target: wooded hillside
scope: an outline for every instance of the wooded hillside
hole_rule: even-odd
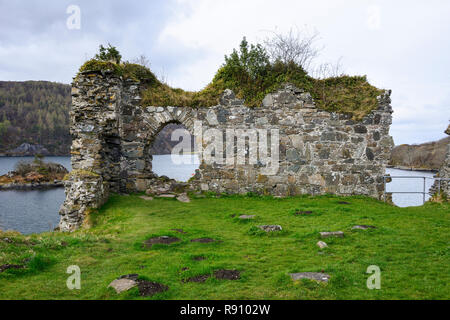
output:
[[[421,168],[437,170],[440,168],[445,158],[448,144],[450,144],[450,136],[439,141],[426,143],[418,145],[401,145],[394,148],[392,152],[390,164],[396,166],[403,166],[413,168]]]
[[[9,82],[0,81],[0,153],[5,153],[16,148],[25,142],[34,145],[43,145],[52,155],[69,155],[71,141],[69,130],[69,111],[71,102],[70,85],[43,81]]]

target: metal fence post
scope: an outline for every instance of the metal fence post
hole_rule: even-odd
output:
[[[423,177],[423,204],[425,204],[426,198],[426,177]]]

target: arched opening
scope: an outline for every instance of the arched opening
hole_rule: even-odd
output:
[[[153,173],[159,176],[164,176],[182,182],[186,182],[195,175],[195,171],[199,168],[200,163],[196,151],[194,136],[189,132],[185,126],[177,122],[165,124],[152,141],[149,151],[150,156],[152,156],[152,169]]]

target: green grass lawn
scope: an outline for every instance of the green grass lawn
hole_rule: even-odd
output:
[[[70,234],[49,233],[27,237],[10,233],[0,234],[0,264],[26,264],[26,269],[10,269],[0,274],[0,299],[141,299],[137,287],[119,295],[107,285],[121,275],[136,273],[146,279],[168,285],[169,290],[150,299],[449,299],[449,250],[450,204],[428,204],[422,207],[397,208],[369,198],[361,197],[340,198],[331,196],[278,199],[257,197],[212,197],[195,199],[187,204],[170,199],[142,200],[138,195],[128,196],[113,196],[105,206],[91,217],[93,227]],[[202,283],[184,283],[183,280],[198,275],[211,274],[220,269],[240,270],[241,280],[218,280],[212,277]],[[323,272],[331,275],[330,281],[326,284],[305,280],[293,283],[288,274],[298,272]],[[66,288],[67,268],[77,264],[81,269],[81,290],[70,290]],[[381,290],[369,290],[365,284],[369,275],[365,273],[371,264],[381,267]],[[163,235],[179,237],[182,241],[169,245],[155,245],[150,249],[143,249],[142,243],[149,238]],[[321,231],[343,231],[346,237],[325,239],[329,247],[322,250],[316,245]],[[254,227],[266,224],[280,224],[284,231],[271,234],[256,232]],[[220,241],[206,244],[190,242],[193,238],[209,237]],[[232,215],[257,215],[256,220],[244,222]],[[354,225],[372,225],[378,228],[369,230],[351,230]],[[294,216],[295,209],[314,212],[308,216]],[[205,261],[194,261],[195,256],[205,256]],[[177,233],[174,228],[185,230],[185,234]],[[338,204],[344,200],[351,204]]]

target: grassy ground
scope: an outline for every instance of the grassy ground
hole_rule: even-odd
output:
[[[136,288],[118,296],[107,284],[121,275],[136,273],[146,278],[169,286],[170,290],[152,297],[152,299],[449,299],[449,246],[450,204],[430,204],[415,208],[398,208],[364,197],[337,198],[329,196],[280,199],[243,197],[229,197],[196,199],[187,204],[168,199],[145,201],[136,196],[113,196],[105,207],[91,217],[93,228],[71,234],[51,233],[26,237],[13,234],[0,233],[0,264],[23,264],[24,259],[28,260],[26,269],[8,270],[0,274],[0,299],[141,299]],[[183,283],[182,280],[192,276],[210,273],[223,268],[241,270],[241,279],[237,281],[209,279],[204,283]],[[332,275],[328,285],[305,280],[295,283],[289,279],[288,272],[322,272]],[[82,290],[69,291],[66,286],[66,268],[78,264],[82,273]],[[163,235],[176,236],[183,241],[168,246],[157,245],[150,249],[142,249],[142,242],[151,237]],[[366,271],[369,265],[378,265],[381,269],[381,290],[369,290],[366,286],[368,275]],[[316,245],[321,231],[345,231],[345,238],[325,239],[330,247],[321,251]],[[281,224],[285,231],[271,235],[254,232],[252,227],[263,224]],[[256,221],[244,222],[232,217],[233,213],[258,215]],[[209,237],[222,241],[208,244],[192,243],[191,238]],[[359,224],[374,225],[377,229],[362,231],[351,231],[352,227]],[[297,209],[314,211],[312,216],[296,216],[292,213]],[[173,228],[182,228],[187,234],[174,233]],[[193,256],[205,256],[205,261],[194,261]],[[344,200],[351,204],[338,204]]]

